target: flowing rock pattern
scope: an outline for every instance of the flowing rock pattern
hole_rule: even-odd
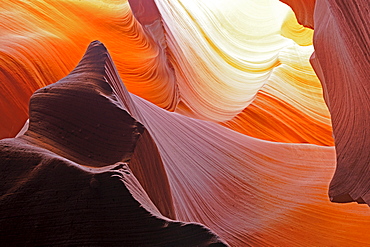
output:
[[[75,67],[82,56],[87,45],[94,40],[99,40],[105,43],[110,50],[122,77],[130,91],[151,101],[166,109],[173,109],[177,104],[177,87],[175,83],[175,77],[165,55],[163,48],[145,32],[140,24],[132,15],[128,2],[106,1],[60,1],[56,3],[48,1],[25,1],[11,0],[2,2],[0,6],[0,33],[1,37],[0,58],[0,96],[1,100],[0,109],[0,138],[13,137],[19,130],[27,118],[29,98],[35,90],[57,81],[65,76]]]
[[[0,5],[0,38],[4,44],[0,49],[0,95],[0,138],[14,136],[27,118],[27,102],[32,92],[64,77],[76,65],[88,43],[95,38],[103,41],[112,53],[111,59],[103,46],[98,43],[91,45],[97,49],[92,62],[89,51],[80,63],[94,67],[71,89],[75,96],[88,95],[87,99],[99,92],[99,99],[89,108],[92,114],[102,106],[114,106],[111,112],[94,114],[101,117],[96,125],[89,122],[84,124],[68,113],[75,108],[67,100],[53,104],[66,106],[55,112],[43,106],[42,96],[57,88],[58,95],[64,95],[62,88],[51,86],[39,90],[32,99],[37,111],[53,116],[60,124],[45,125],[44,118],[31,114],[29,131],[26,126],[16,139],[4,139],[2,166],[7,170],[0,175],[15,177],[24,182],[25,187],[44,181],[55,180],[51,166],[40,166],[43,177],[37,177],[37,168],[30,178],[26,172],[9,169],[5,162],[17,162],[16,158],[8,156],[9,146],[18,147],[29,147],[42,159],[56,156],[69,166],[59,165],[68,174],[72,174],[82,181],[73,181],[71,187],[64,187],[76,192],[74,199],[85,209],[87,200],[101,207],[117,197],[125,197],[130,206],[121,201],[112,206],[114,212],[127,207],[133,212],[113,220],[112,226],[105,222],[107,228],[135,220],[136,215],[148,219],[151,214],[150,224],[143,226],[136,222],[143,244],[149,244],[149,238],[158,230],[162,235],[154,241],[176,241],[171,237],[174,232],[182,230],[185,246],[192,241],[188,237],[205,245],[212,241],[233,246],[328,246],[365,245],[370,242],[368,231],[370,213],[366,205],[348,204],[332,204],[327,197],[328,184],[335,170],[335,151],[331,134],[331,119],[322,96],[321,85],[308,61],[313,51],[312,40],[313,31],[298,24],[313,27],[311,15],[314,1],[295,1],[306,5],[296,5],[290,1],[298,19],[288,7],[276,0],[249,1],[181,1],[177,0],[153,1],[94,1],[22,2],[9,0]],[[119,183],[122,189],[97,200],[94,196],[95,180],[89,185],[92,178],[101,175],[109,188]],[[326,48],[314,54],[312,61],[321,81],[325,83],[324,73],[333,73],[325,56]],[[121,133],[131,128],[127,121],[137,125],[131,130],[142,133],[134,149],[131,140],[120,141]],[[92,244],[112,233],[93,236],[80,230],[81,241]],[[327,23],[315,17],[316,46],[320,45],[320,38]],[[6,195],[15,205],[22,206],[17,194]],[[128,112],[121,120],[115,121],[105,114],[110,114],[118,118],[121,114],[114,112]],[[184,230],[182,222],[197,222],[210,228],[214,233],[198,224],[187,224]],[[65,80],[73,79],[75,74],[82,73],[77,67]],[[10,215],[17,215],[13,207],[4,204]],[[70,212],[69,199],[55,202],[63,204]],[[122,235],[129,234],[132,229],[122,228]],[[123,183],[110,178],[112,174],[116,174]],[[39,217],[49,224],[47,213]],[[118,149],[106,148],[112,141]],[[63,126],[75,131],[78,125],[77,132],[65,132]],[[25,159],[33,167],[39,163]],[[128,167],[116,161],[129,161]],[[104,166],[86,169],[84,165]],[[18,195],[32,200],[25,192]],[[324,87],[326,100],[331,96]],[[97,230],[94,225],[85,225],[89,229]],[[84,96],[75,101],[84,104]],[[52,192],[61,188],[52,184]],[[56,142],[65,144],[53,149]],[[334,50],[330,56],[336,56],[338,50]],[[42,136],[36,131],[43,127]],[[120,238],[112,235],[114,243]],[[316,11],[320,18],[327,16]],[[189,235],[188,228],[197,236]],[[38,226],[35,222],[30,215],[33,226]],[[81,147],[79,140],[87,144]],[[324,4],[318,0],[317,7]],[[324,41],[328,44],[336,39]],[[48,138],[49,129],[53,135]],[[130,237],[127,241],[137,241]]]
[[[58,80],[67,75],[77,63],[88,43],[96,39],[106,44],[129,91],[165,109],[196,118],[216,122],[242,133],[266,140],[281,142],[310,143],[322,145],[332,145],[330,118],[322,97],[320,84],[307,60],[299,57],[309,57],[312,52],[312,30],[299,25],[290,8],[276,0],[252,1],[219,1],[215,4],[205,1],[160,1],[157,8],[155,1],[103,2],[94,0],[89,4],[68,0],[53,4],[42,0],[35,3],[27,2],[7,1],[1,6],[2,44],[0,55],[1,65],[4,69],[0,71],[1,92],[0,138],[14,137],[27,117],[27,102],[33,91]],[[302,101],[298,95],[308,96],[308,100]]]
[[[315,30],[315,52],[312,57],[311,61],[323,85],[325,99],[331,112],[337,157],[337,168],[330,186],[329,197],[334,202],[350,202],[355,201],[370,204],[370,158],[369,154],[370,144],[370,131],[369,127],[370,119],[370,76],[369,72],[370,66],[370,33],[368,27],[370,23],[370,17],[369,13],[370,5],[369,1],[336,1],[332,0],[326,1],[318,0],[315,13],[315,22],[319,24]]]
[[[118,102],[115,94],[107,83],[108,77],[116,74],[114,67],[110,66],[111,58],[100,42],[93,42],[77,67],[66,77],[56,83],[38,90],[31,98],[29,128],[24,135],[13,139],[3,139],[0,143],[1,171],[0,224],[0,240],[3,245],[80,245],[152,246],[227,246],[216,236],[202,225],[177,222],[163,217],[151,201],[126,164],[119,161],[130,159],[139,135],[144,131],[142,125],[133,119]]]

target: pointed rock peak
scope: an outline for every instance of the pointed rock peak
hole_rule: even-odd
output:
[[[107,81],[107,73],[115,74],[114,80],[120,80],[115,70],[107,70],[107,62],[112,68],[112,62],[107,50],[101,42],[95,40],[89,46],[81,61],[69,75],[55,83],[36,91],[30,101],[30,118],[29,129],[25,135],[46,144],[45,148],[82,164],[92,166],[102,166],[129,159],[135,147],[139,134],[143,132],[143,126],[134,119],[119,102],[115,93]]]

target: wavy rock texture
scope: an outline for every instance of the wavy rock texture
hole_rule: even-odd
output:
[[[1,137],[14,136],[26,119],[27,99],[34,90],[54,82],[66,75],[75,65],[89,42],[98,38],[107,45],[117,66],[116,74],[112,60],[106,60],[106,79],[113,91],[119,105],[147,128],[138,141],[129,165],[140,185],[127,188],[143,188],[161,215],[178,221],[197,222],[205,225],[232,246],[326,246],[365,245],[370,242],[367,227],[370,221],[370,213],[365,205],[331,204],[327,197],[328,184],[335,169],[335,152],[331,135],[330,115],[322,98],[321,85],[308,61],[312,53],[312,30],[299,25],[293,13],[287,6],[274,0],[254,1],[145,1],[133,0],[127,3],[93,1],[87,2],[71,1],[25,3],[6,1],[0,8],[2,31],[0,37],[3,41],[1,60],[1,99]],[[311,13],[302,6],[304,16]],[[301,16],[297,14],[299,22],[304,23]]]
[[[294,245],[303,241],[302,245],[343,245],[350,242],[365,244],[370,240],[365,227],[370,219],[368,208],[355,205],[332,205],[327,198],[328,183],[334,170],[335,157],[334,148],[302,144],[285,144],[268,142],[246,136],[211,122],[191,118],[166,111],[138,97],[128,93],[123,87],[121,82],[109,81],[123,103],[130,109],[130,113],[146,127],[156,144],[168,177],[174,205],[176,220],[201,222],[209,227],[232,246],[250,245],[255,246],[266,246],[277,245],[281,246]],[[343,227],[351,229],[351,231],[342,232]],[[145,176],[154,177],[149,172]]]
[[[349,202],[353,201],[364,202],[370,205],[370,171],[369,167],[370,159],[369,153],[370,143],[370,133],[369,129],[370,113],[369,101],[370,97],[369,77],[370,59],[370,33],[368,29],[370,22],[369,10],[370,6],[369,1],[317,1],[315,16],[315,22],[320,24],[315,28],[315,52],[312,57],[311,61],[323,85],[325,98],[331,113],[337,153],[337,168],[330,186],[329,196],[333,202]]]
[[[1,68],[0,73],[1,88],[0,123],[1,138],[14,136],[27,118],[27,102],[33,92],[66,76],[77,64],[88,44],[92,41],[98,39],[106,44],[115,59],[121,75],[130,91],[147,99],[166,109],[174,109],[177,103],[177,93],[174,76],[161,45],[147,34],[133,16],[127,2],[107,1],[58,1],[58,3],[49,1],[23,1],[11,0],[2,2],[0,13],[1,22],[0,27],[1,38],[0,59]]]
[[[286,5],[274,0],[256,1],[219,1],[215,4],[205,1],[160,1],[157,9],[154,1],[110,2],[92,1],[88,4],[82,2],[65,0],[55,4],[47,1],[29,2],[7,1],[2,6],[2,45],[1,60],[3,69],[0,74],[2,94],[0,137],[12,137],[18,132],[27,117],[27,102],[33,91],[61,79],[76,65],[86,46],[92,40],[98,39],[106,44],[129,91],[163,108],[196,118],[216,122],[250,136],[278,142],[304,142],[322,145],[332,145],[330,117],[321,96],[321,87],[310,65],[299,56],[308,57],[312,52],[312,30],[299,25],[292,12]],[[306,110],[305,103],[297,95],[308,95],[315,107]],[[268,120],[267,124],[250,124],[251,118]],[[294,78],[283,71],[286,66],[295,68]],[[282,95],[291,93],[289,101]],[[287,89],[280,82],[291,84]],[[302,83],[310,86],[302,89]]]
[[[219,1],[217,5],[211,2],[201,1],[162,1],[157,4],[167,25],[168,44],[175,60],[174,64],[181,96],[179,105],[176,111],[182,114],[201,119],[218,122],[239,132],[266,140],[288,142],[305,142],[323,145],[332,145],[330,118],[321,95],[321,86],[307,60],[312,53],[312,30],[300,26],[287,6],[277,1],[238,1]]]
[[[0,218],[0,239],[2,244],[9,245],[89,245],[144,246],[226,246],[208,229],[198,224],[187,224],[170,220],[161,215],[126,164],[119,161],[130,158],[139,136],[143,131],[143,127],[129,115],[116,99],[116,96],[107,83],[108,77],[117,75],[104,46],[97,41],[90,45],[86,54],[76,68],[66,77],[56,83],[38,90],[31,98],[29,128],[24,135],[17,138],[0,140],[1,150],[1,190],[0,207],[2,214]]]
[[[68,244],[106,243],[105,236],[114,243],[171,245],[173,235],[171,221],[161,216],[160,211],[179,221],[199,222],[209,227],[232,246],[251,245],[288,245],[304,240],[307,245],[320,244],[344,244],[348,242],[363,244],[369,241],[366,225],[370,216],[368,210],[348,205],[339,205],[333,208],[326,199],[327,182],[333,172],[334,148],[313,145],[272,143],[248,137],[216,124],[168,112],[128,92],[124,87],[105,48],[98,43],[93,43],[78,67],[67,77],[57,83],[37,91],[31,99],[30,127],[24,135],[14,139],[3,139],[2,154],[6,162],[2,164],[3,174],[8,174],[3,180],[2,211],[20,221],[2,218],[3,236],[22,241],[18,234],[24,233],[26,241],[37,241],[41,244],[58,243],[64,240],[67,236],[50,234],[47,229],[54,227],[53,222],[59,222],[63,225],[82,225],[85,231],[73,228],[69,230],[62,228],[63,233],[74,236]],[[175,228],[184,229],[184,240],[172,244],[197,245],[196,241],[207,245],[210,241],[222,243],[212,233],[198,225],[190,225],[192,235],[179,223],[173,223]],[[146,128],[148,132],[140,138],[130,162],[137,173],[140,184],[155,184],[156,189],[148,190],[147,195],[135,179],[124,165],[105,166],[131,157],[132,144],[136,142],[137,131],[144,132],[132,117],[140,121]],[[56,212],[64,210],[72,215],[68,217],[49,210],[47,216],[36,213],[42,211],[52,195]],[[103,234],[107,231],[111,232],[125,222],[139,231],[123,228],[121,234],[128,237],[123,240],[117,235]],[[91,216],[96,214],[97,220],[110,219],[103,224],[83,225]],[[115,150],[116,157],[106,156],[107,151],[101,148],[108,145]],[[149,211],[156,216],[151,224],[141,225],[148,216]],[[155,207],[149,198],[155,198],[160,190],[162,194]],[[146,163],[146,149],[152,155],[150,167]],[[15,224],[21,225],[19,232],[9,233]],[[28,208],[26,215],[17,213],[18,208]],[[344,233],[339,230],[344,226],[355,231]],[[69,189],[78,195],[66,199]],[[148,212],[137,212],[139,204],[143,206]],[[85,218],[81,216],[84,209],[89,209]],[[164,235],[153,238],[158,230]],[[111,127],[124,133],[113,133]],[[97,196],[93,189],[103,190]],[[100,234],[92,236],[92,232],[100,230]],[[86,111],[84,107],[98,105]],[[115,123],[127,127],[115,128]],[[73,102],[70,108],[64,102]],[[144,217],[136,221],[130,218]],[[128,136],[135,138],[127,142]],[[127,213],[119,214],[123,208]],[[108,118],[102,112],[113,116]],[[8,168],[16,165],[16,170]],[[61,102],[58,98],[67,99]],[[122,186],[122,179],[126,187]]]

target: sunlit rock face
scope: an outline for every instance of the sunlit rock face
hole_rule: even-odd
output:
[[[370,107],[369,102],[370,88],[369,84],[370,80],[369,70],[370,66],[369,30],[370,18],[369,12],[370,6],[369,1],[324,1],[318,0],[315,15],[315,34],[314,38],[315,52],[311,61],[323,85],[325,99],[331,113],[337,154],[337,168],[330,186],[329,196],[333,202],[350,202],[354,201],[365,202],[370,205],[370,165],[370,158],[369,154],[370,144],[370,132],[369,128],[370,116]]]
[[[89,43],[94,40],[100,40],[106,44],[116,62],[120,75],[125,82],[130,91],[151,101],[166,109],[174,109],[177,103],[177,91],[173,73],[161,45],[143,30],[143,28],[133,16],[127,1],[60,1],[56,3],[45,1],[20,1],[2,1],[0,6],[1,16],[0,31],[1,35],[0,60],[1,68],[0,73],[1,89],[0,96],[1,100],[0,109],[0,138],[11,137],[17,133],[26,119],[28,111],[27,107],[29,98],[35,90],[57,81],[67,75],[77,64]]]
[[[313,52],[312,41],[313,31],[298,24],[292,11],[285,5],[277,1],[220,1],[216,4],[205,1],[161,1],[158,5],[166,25],[167,40],[174,63],[180,94],[180,101],[176,111],[184,115],[220,123],[241,133],[266,140],[286,142],[304,142],[325,145],[332,145],[330,121],[328,112],[322,98],[320,83],[307,60]]]
[[[330,117],[322,98],[320,83],[307,60],[312,53],[312,30],[299,25],[292,11],[280,1],[250,1],[219,1],[215,4],[207,1],[162,1],[156,4],[152,1],[107,2],[91,1],[87,4],[76,1],[67,1],[56,4],[40,1],[36,3],[27,2],[16,4],[10,0],[3,4],[1,61],[4,69],[0,75],[3,87],[2,94],[0,137],[12,137],[17,133],[26,119],[28,99],[35,90],[58,80],[67,75],[79,61],[87,44],[96,39],[102,41],[109,49],[119,72],[129,91],[165,109],[200,119],[216,122],[247,135],[267,140],[281,142],[310,143],[322,145],[332,145]]]
[[[154,213],[166,222],[170,219],[183,222],[198,222],[209,228],[206,239],[224,242],[232,246],[328,246],[365,245],[370,242],[368,231],[370,213],[366,205],[331,203],[327,195],[329,184],[335,170],[336,159],[332,136],[330,115],[323,98],[321,83],[308,61],[314,50],[312,43],[312,1],[296,1],[309,6],[291,3],[298,20],[290,8],[277,0],[244,1],[137,1],[69,1],[26,3],[8,1],[1,5],[1,39],[4,45],[0,47],[1,82],[0,137],[15,136],[28,116],[27,111],[28,98],[35,90],[53,83],[67,75],[77,64],[88,44],[95,39],[102,40],[113,56],[103,74],[115,97],[108,99],[131,116],[127,119],[140,122],[145,127],[132,155],[124,156],[121,151],[112,151],[117,158],[129,160],[130,173],[138,182],[132,184],[124,183],[132,196],[127,200],[147,205],[146,212],[139,215],[145,218],[148,212]],[[329,71],[333,63],[318,67],[312,59],[321,82],[325,81],[318,68]],[[73,151],[58,154],[76,163]],[[324,21],[321,27],[315,16],[315,28],[324,33],[326,25]],[[111,167],[98,162],[95,166],[102,166],[99,171],[110,172]],[[81,164],[96,161],[87,157],[79,159]],[[92,126],[91,134],[102,135],[96,127]],[[60,119],[71,117],[64,108]],[[104,84],[99,86],[103,97],[107,90]],[[126,182],[123,170],[118,177]],[[143,235],[148,231],[151,225],[143,228]],[[146,194],[144,200],[137,196]],[[113,69],[113,60],[118,70]]]

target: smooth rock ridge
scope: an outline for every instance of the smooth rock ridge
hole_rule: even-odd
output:
[[[0,242],[9,245],[73,245],[96,246],[108,245],[125,246],[226,246],[226,244],[207,228],[197,223],[185,223],[171,220],[161,215],[129,168],[127,163],[120,162],[129,160],[139,137],[144,130],[143,126],[128,114],[125,108],[117,101],[114,93],[106,81],[106,77],[114,76],[115,68],[107,70],[107,64],[113,64],[105,47],[100,42],[96,41],[91,44],[78,66],[66,77],[56,83],[39,90],[32,96],[30,103],[30,121],[29,128],[25,134],[16,138],[0,140],[0,212]]]

